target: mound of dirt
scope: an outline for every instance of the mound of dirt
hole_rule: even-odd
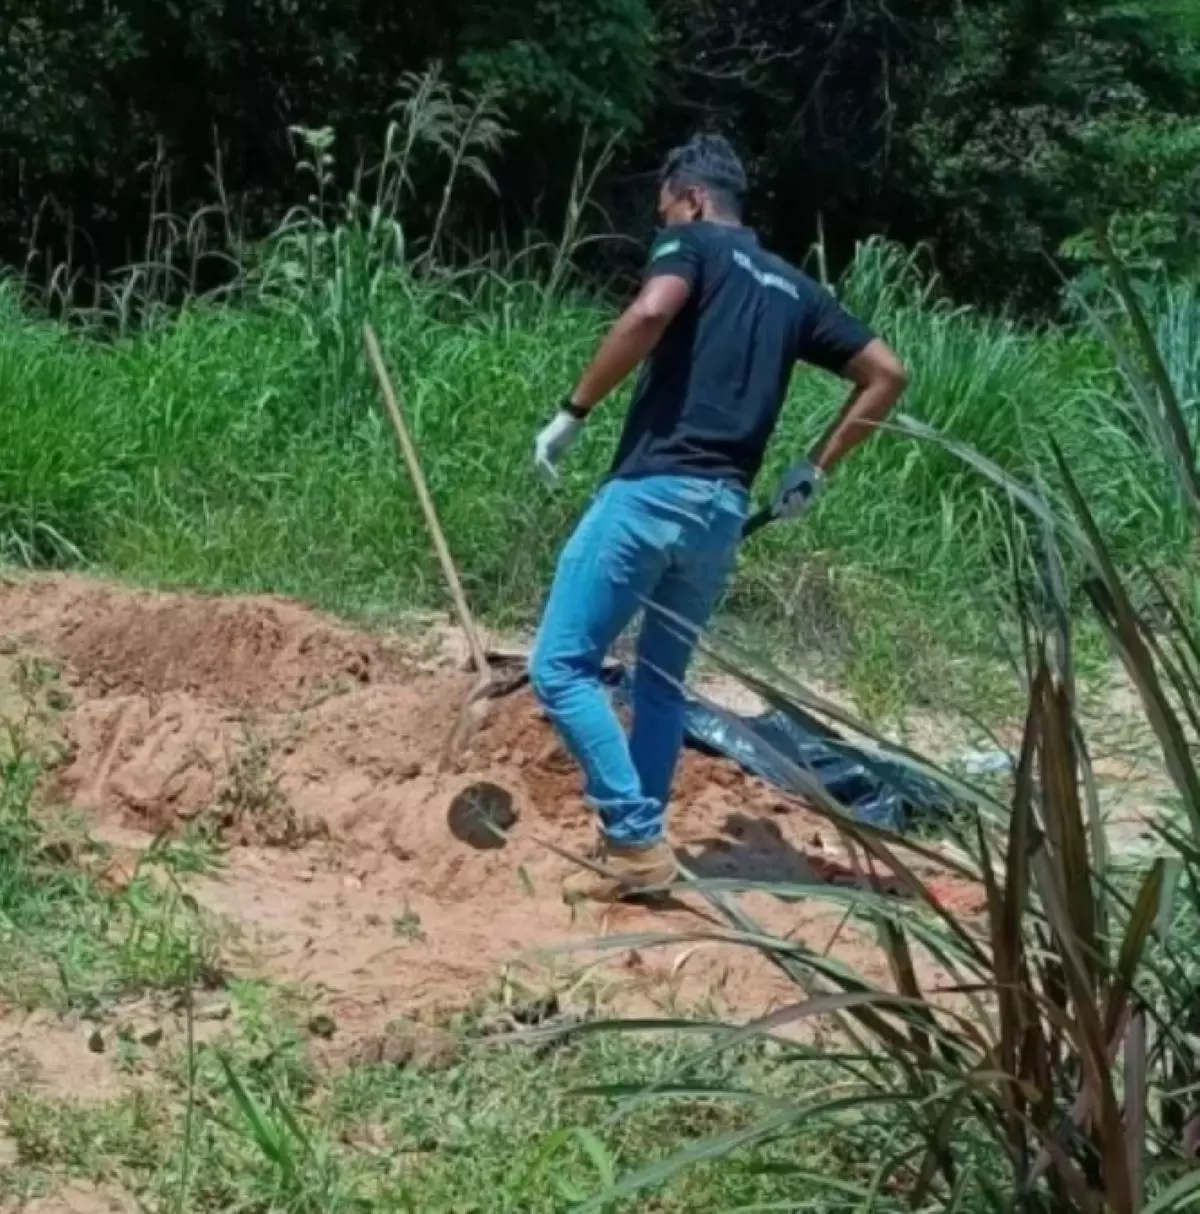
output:
[[[490,718],[458,771],[442,774],[437,764],[472,678],[448,658],[439,664],[393,640],[355,633],[297,606],[268,599],[226,599],[134,593],[76,578],[55,577],[0,586],[0,620],[24,650],[60,664],[75,693],[63,723],[69,755],[56,777],[60,795],[94,816],[99,834],[147,839],[206,815],[234,846],[225,874],[194,882],[194,892],[208,907],[241,923],[253,945],[246,969],[309,984],[322,991],[341,1033],[368,1037],[400,1014],[469,1002],[505,967],[522,966],[523,982],[536,983],[585,964],[560,946],[603,931],[695,930],[695,907],[654,915],[633,906],[583,921],[562,904],[558,886],[567,866],[554,849],[580,853],[594,837],[578,774],[527,691],[490,704]],[[721,761],[688,753],[681,764],[670,825],[689,870],[698,875],[762,881],[854,880],[833,833],[802,806]],[[795,993],[757,954],[721,944],[691,945],[661,955],[626,949],[604,971],[604,984],[620,986],[627,1007],[709,995],[758,1012]],[[873,945],[842,926],[839,907],[750,895],[745,903],[765,927],[836,951],[875,981],[887,982],[887,964]],[[517,813],[507,846],[480,848],[446,818],[485,785]]]
[[[68,798],[83,808],[116,814],[126,822],[156,831],[190,819],[219,800],[229,772],[229,746],[236,721],[225,712],[185,694],[175,693],[152,700],[144,695],[126,694],[82,700],[68,723],[70,764],[60,773],[61,788]]]
[[[404,675],[411,664],[392,644],[341,628],[287,601],[264,598],[236,599],[198,596],[137,594],[79,579],[58,578],[23,582],[4,588],[5,629],[12,635],[50,644],[56,657],[68,664],[79,678],[95,691],[157,697],[184,691],[227,706],[293,707],[341,687]]]

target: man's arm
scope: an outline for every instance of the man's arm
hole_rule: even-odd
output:
[[[686,304],[691,292],[693,254],[680,238],[663,245],[651,261],[671,257],[672,261],[646,280],[638,296],[612,327],[570,398],[537,436],[534,447],[535,465],[545,481],[552,484],[557,478],[557,464],[578,434],[588,413],[625,380],[628,375],[651,354],[669,326]]]
[[[902,395],[908,383],[908,372],[893,352],[882,340],[874,339],[844,367],[842,377],[853,382],[854,388],[841,412],[813,449],[810,458],[813,465],[826,474],[872,434],[888,416]]]
[[[652,353],[668,327],[686,304],[691,292],[691,284],[685,279],[669,273],[648,278],[637,297],[612,327],[571,396],[571,402],[581,415],[589,412],[611,393]]]

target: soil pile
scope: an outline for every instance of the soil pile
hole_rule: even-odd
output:
[[[558,947],[608,932],[695,930],[700,906],[659,913],[622,907],[596,920],[563,907],[558,886],[567,864],[543,844],[581,852],[593,837],[578,776],[527,691],[498,702],[459,771],[439,773],[438,761],[472,678],[447,658],[433,659],[396,639],[355,632],[290,603],[271,599],[139,594],[76,578],[58,577],[0,585],[0,631],[8,646],[60,665],[71,702],[63,720],[68,755],[56,776],[58,794],[95,817],[98,831],[127,846],[205,818],[232,844],[227,871],[195,885],[204,903],[249,927],[259,967],[322,986],[336,1015],[366,1031],[414,1009],[464,1003],[479,995],[504,967],[517,966],[529,985],[581,969],[587,959]],[[849,879],[833,833],[808,810],[719,760],[688,753],[682,764],[670,823],[688,867],[698,875],[775,882]],[[715,943],[656,951],[621,950],[587,981],[618,988],[626,1005],[705,995],[759,1012],[794,992],[756,955]],[[767,927],[836,951],[878,981],[887,981],[885,962],[872,945],[841,927],[841,910],[816,900],[789,902],[751,894],[745,904]],[[519,817],[507,846],[480,850],[457,838],[446,822],[451,805],[483,784],[510,800]]]

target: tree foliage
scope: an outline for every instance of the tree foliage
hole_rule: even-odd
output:
[[[477,86],[499,88],[508,99],[510,115],[530,128],[577,129],[585,125],[603,133],[623,130],[635,135],[642,129],[651,95],[655,26],[644,0],[592,0],[588,5],[552,0],[498,0],[476,5],[465,28],[459,64]]]
[[[926,223],[960,253],[955,266],[962,279],[1001,273],[1012,295],[1034,302],[1052,287],[1055,273],[1046,256],[1061,253],[1065,242],[1099,222],[1112,220],[1139,247],[1130,251],[1180,257],[1196,217],[1200,140],[1196,85],[1200,83],[1200,57],[1190,10],[1098,0],[991,0],[937,23],[940,71],[925,82],[916,120],[908,135],[914,169],[924,188],[917,200]]]
[[[679,0],[445,0],[303,0],[0,0],[0,255],[10,261],[70,259],[83,268],[110,268],[137,254],[151,206],[186,213],[214,200],[214,166],[250,237],[272,225],[294,197],[292,126],[335,128],[342,175],[376,149],[405,75],[441,61],[450,80],[497,94],[514,134],[496,171],[502,198],[469,216],[468,241],[551,214],[565,201],[582,135],[624,137],[605,201],[623,227],[645,211],[649,191],[629,191],[629,174],[652,170],[663,150],[697,128],[723,128],[744,150],[755,178],[754,217],[781,251],[801,257],[821,231],[836,263],[864,236],[881,233],[929,245],[946,282],[961,295],[1044,308],[1057,298],[1057,273],[1046,256],[1088,257],[1087,227],[1097,216],[1115,217],[1117,238],[1150,263],[1180,265],[1194,243],[1200,139],[1200,8],[1184,0]]]

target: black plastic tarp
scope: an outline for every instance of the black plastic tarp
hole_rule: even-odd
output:
[[[861,821],[897,832],[911,831],[919,823],[939,819],[951,811],[953,805],[945,790],[901,764],[867,754],[813,716],[802,711],[768,711],[758,716],[740,716],[726,710],[716,711],[689,694],[687,699],[686,744],[702,752],[727,758],[747,772],[787,792],[801,793],[790,768],[798,768],[815,778],[846,811]],[[630,675],[618,667],[607,674],[617,702],[629,702]]]

